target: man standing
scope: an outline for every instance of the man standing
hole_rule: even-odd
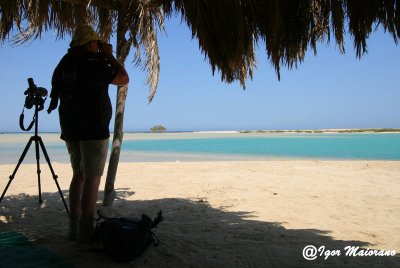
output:
[[[81,244],[90,242],[94,228],[93,215],[96,207],[98,191],[101,177],[103,173],[107,156],[109,135],[109,125],[112,114],[112,109],[108,91],[109,84],[124,85],[129,82],[129,77],[125,69],[115,58],[112,54],[112,46],[101,42],[98,35],[89,25],[79,28],[74,32],[68,53],[63,57],[53,73],[52,81],[51,102],[47,113],[57,108],[60,99],[59,115],[61,130],[61,137],[66,143],[70,158],[73,174],[69,191],[70,213],[69,238]]]

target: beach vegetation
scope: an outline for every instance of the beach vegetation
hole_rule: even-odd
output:
[[[317,134],[326,133],[398,133],[400,132],[400,128],[379,128],[375,129],[371,128],[366,128],[368,129],[328,129],[306,130],[258,130],[252,131],[248,130],[244,131],[240,131],[240,133],[271,133],[273,134],[290,133],[306,134],[311,133]]]
[[[337,132],[342,133],[369,133],[367,132],[373,133],[377,133],[394,132],[400,132],[400,129],[394,128],[379,128],[377,129],[371,128],[367,129],[350,129],[340,130]]]
[[[162,133],[166,132],[166,128],[164,126],[160,125],[157,125],[153,127],[149,130],[153,133]]]

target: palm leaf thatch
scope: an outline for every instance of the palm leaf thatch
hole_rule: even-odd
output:
[[[208,56],[213,72],[217,67],[222,75],[222,79],[228,82],[239,80],[244,88],[247,75],[252,76],[252,72],[255,65],[254,44],[264,43],[268,57],[275,68],[279,79],[281,65],[291,68],[303,60],[306,51],[310,46],[316,54],[316,42],[325,40],[329,43],[332,32],[341,52],[344,52],[344,25],[348,22],[348,31],[354,38],[354,44],[358,58],[367,51],[366,41],[373,29],[373,25],[382,25],[386,31],[391,33],[396,43],[400,32],[400,3],[395,0],[386,1],[376,0],[290,0],[204,1],[177,0],[173,1],[163,1],[163,9],[167,14],[171,14],[173,9],[176,13],[181,13],[186,22],[192,30],[192,36],[198,38],[201,50]]]
[[[160,70],[157,40],[157,31],[163,28],[163,14],[160,6],[147,9],[148,1],[131,1],[81,0],[24,0],[10,1],[0,0],[0,41],[10,40],[15,44],[20,44],[40,37],[44,31],[52,30],[57,33],[57,38],[64,38],[66,34],[70,35],[77,26],[86,24],[95,25],[102,39],[109,40],[118,26],[121,33],[117,44],[121,49],[118,58],[122,64],[128,55],[130,48],[134,47],[136,51],[134,59],[136,63],[141,65],[147,70],[150,89],[149,100],[151,101],[157,88]],[[15,27],[18,34],[11,36],[9,35]],[[143,53],[146,58],[142,63]]]
[[[317,52],[317,42],[330,42],[332,34],[339,49],[344,53],[344,35],[346,31],[353,37],[357,57],[361,57],[367,50],[367,39],[376,26],[380,25],[391,34],[396,44],[400,34],[400,1],[394,0],[224,0],[217,1],[213,0],[115,0],[111,1],[101,0],[0,0],[0,40],[4,42],[9,36],[15,26],[20,34],[13,39],[17,43],[40,37],[43,31],[53,29],[59,38],[63,38],[66,33],[70,34],[77,25],[87,23],[96,24],[102,37],[107,40],[115,30],[118,19],[122,20],[124,28],[128,33],[129,39],[120,40],[128,53],[130,47],[135,48],[135,62],[142,65],[148,71],[148,82],[150,87],[149,102],[153,98],[157,88],[160,67],[157,40],[157,31],[163,28],[164,16],[180,15],[192,31],[192,36],[198,39],[200,49],[208,59],[214,73],[217,68],[223,81],[230,82],[237,80],[245,87],[246,80],[252,77],[256,64],[255,49],[256,45],[264,45],[268,58],[274,66],[279,79],[281,66],[292,67],[303,61],[306,51],[310,48]],[[146,58],[143,62],[141,48],[145,51]]]

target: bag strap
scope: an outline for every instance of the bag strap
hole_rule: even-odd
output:
[[[23,110],[20,116],[19,123],[20,127],[23,131],[27,131],[31,130],[35,122],[35,114],[33,117],[32,121],[26,129],[24,126],[24,111],[25,105],[23,109]]]
[[[163,218],[162,213],[161,209],[158,213],[157,217],[154,219],[151,225],[150,229],[154,229],[152,228],[158,227],[156,226],[164,220],[164,216]]]
[[[158,226],[158,224],[162,222],[164,219],[164,217],[162,215],[162,211],[161,209],[158,213],[157,217],[152,220],[146,215],[144,213],[142,216],[142,220],[147,218],[148,218],[150,222],[151,220],[150,229],[152,229]],[[97,213],[99,217],[96,221],[97,221],[97,225],[101,219],[109,220],[116,219],[124,219],[126,218],[121,218],[109,217],[102,211],[101,210],[97,210]]]
[[[98,221],[101,217],[101,219],[113,219],[111,218],[106,216],[106,215],[103,211],[99,210],[97,210],[97,213],[99,217]]]

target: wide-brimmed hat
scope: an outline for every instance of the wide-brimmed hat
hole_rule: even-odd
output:
[[[100,38],[99,36],[94,30],[91,26],[85,25],[87,26],[82,26],[77,28],[74,33],[72,39],[71,43],[70,41],[70,48],[83,45],[91,41],[96,40],[100,40]]]

